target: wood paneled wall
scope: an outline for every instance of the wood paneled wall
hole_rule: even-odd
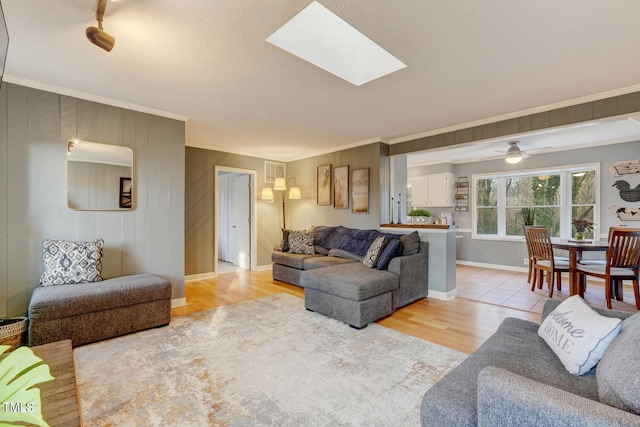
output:
[[[214,243],[215,239],[214,222],[215,202],[214,198],[215,174],[215,166],[222,166],[257,171],[256,195],[257,201],[256,206],[257,228],[256,232],[257,244],[257,266],[269,265],[274,244],[280,244],[282,220],[281,200],[278,195],[275,204],[270,204],[264,200],[260,200],[262,188],[268,184],[264,183],[264,159],[186,146],[185,192],[185,271],[187,275],[192,275],[212,273],[214,266]]]
[[[38,284],[43,269],[41,243],[45,239],[90,240],[102,237],[105,241],[103,278],[151,271],[166,277],[173,284],[173,298],[184,298],[184,151],[185,135],[183,122],[5,83],[0,92],[0,317],[25,314],[31,292]],[[66,141],[72,138],[131,147],[134,152],[134,208],[130,211],[72,211],[64,200],[66,176]]]

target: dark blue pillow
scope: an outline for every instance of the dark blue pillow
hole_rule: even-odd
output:
[[[377,264],[377,270],[386,270],[391,260],[396,257],[401,255],[403,250],[403,245],[399,239],[394,239],[389,241],[379,258]]]

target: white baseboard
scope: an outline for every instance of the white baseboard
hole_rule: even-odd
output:
[[[428,292],[428,298],[445,301],[449,301],[455,298],[457,294],[457,289],[455,289],[449,292],[445,292],[430,290]]]
[[[204,280],[213,278],[217,277],[215,272],[207,272],[209,273],[204,273],[185,276],[185,282],[195,281],[200,280]]]
[[[256,266],[255,270],[253,271],[263,271],[272,270],[272,264],[270,264],[266,265]]]
[[[528,272],[528,267],[519,267],[503,265],[492,264],[476,262],[460,260],[456,260],[456,264],[483,268],[494,269],[513,271],[520,272]]]
[[[174,308],[185,306],[187,305],[187,301],[185,297],[181,297],[183,298],[176,298],[171,300],[171,306],[172,310]]]

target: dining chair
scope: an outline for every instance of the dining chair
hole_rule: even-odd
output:
[[[585,265],[578,265],[579,281],[579,291],[581,296],[584,296],[584,287],[587,276],[591,276],[604,279],[605,283],[605,296],[607,304],[607,308],[612,309],[611,305],[612,289],[615,288],[615,292],[621,296],[623,292],[619,288],[623,280],[632,280],[636,304],[636,308],[640,311],[639,276],[640,252],[640,229],[635,229],[615,228],[609,232],[609,249],[607,250],[606,265],[589,264]]]
[[[554,289],[554,278],[556,282],[557,290],[561,291],[561,272],[569,272],[569,264],[568,260],[562,260],[554,256],[549,230],[545,227],[529,227],[525,229],[525,233],[528,239],[532,253],[533,260],[533,271],[534,277],[531,288],[532,292],[535,288],[537,277],[538,286],[541,290],[544,277],[544,273],[547,272],[547,281],[549,288],[549,298],[552,298]]]
[[[532,277],[534,284],[536,281],[536,271],[534,267],[535,260],[532,254],[530,242],[526,230],[529,228],[546,228],[545,226],[535,225],[530,225],[526,226],[523,226],[526,246],[528,255],[528,273],[527,282],[531,284]],[[569,263],[569,258],[560,256],[554,256],[554,259],[557,263],[558,261],[565,262]]]
[[[535,284],[536,279],[534,266],[535,260],[532,254],[531,245],[527,231],[527,229],[532,228],[544,228],[544,226],[523,225],[525,241],[528,255],[528,272],[527,283],[531,283],[532,276]]]

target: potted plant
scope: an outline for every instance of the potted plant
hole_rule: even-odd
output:
[[[534,225],[535,221],[535,208],[523,207],[525,208],[521,208],[519,214],[525,226],[529,226]]]
[[[413,209],[408,213],[409,219],[408,223],[409,222],[414,223],[424,223],[426,218],[431,218],[432,214],[427,210],[423,209]]]
[[[593,230],[594,223],[588,220],[583,218],[575,219],[572,222],[575,229],[575,239],[580,241],[584,239],[584,232],[588,230]]]

